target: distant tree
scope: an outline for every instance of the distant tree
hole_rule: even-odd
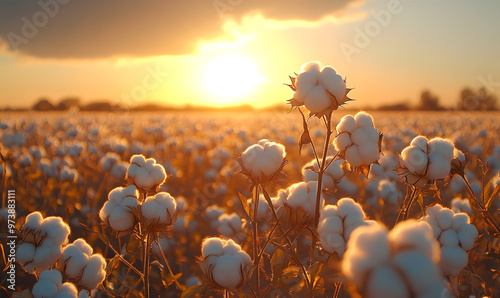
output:
[[[56,108],[59,110],[63,110],[64,111],[69,110],[72,108],[79,107],[80,105],[80,99],[77,97],[68,97],[61,99]]]
[[[39,100],[33,105],[32,110],[41,111],[52,111],[56,109],[54,105],[48,100],[50,99],[45,98],[41,97],[43,98],[39,98]]]
[[[483,87],[476,91],[475,91],[468,87],[466,87],[461,90],[459,98],[457,105],[457,108],[461,110],[498,110],[498,99],[495,95],[490,93],[487,89]]]
[[[420,101],[418,107],[417,105],[417,109],[422,110],[443,110],[444,108],[440,105],[439,101],[439,97],[438,97],[434,94],[433,94],[428,90],[423,90],[420,96]]]
[[[388,111],[405,111],[410,110],[410,106],[405,102],[399,102],[401,103],[388,104],[382,105],[378,107],[379,110]]]

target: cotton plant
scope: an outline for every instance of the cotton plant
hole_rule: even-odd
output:
[[[82,238],[78,238],[72,243],[66,246],[65,246],[59,259],[59,266],[66,279],[72,281],[83,289],[90,291],[98,287],[103,281],[106,275],[106,261],[101,254],[94,254],[91,246]]]
[[[336,205],[326,205],[322,208],[317,231],[319,235],[319,239],[322,247],[330,253],[337,253],[341,258],[346,250],[347,243],[353,231],[359,227],[366,225],[375,224],[375,222],[367,219],[362,207],[351,198],[343,198],[338,201]]]
[[[242,287],[249,277],[252,260],[248,254],[242,250],[241,246],[230,239],[226,240],[215,237],[210,238],[205,238],[202,243],[201,252],[201,256],[199,262],[202,272],[209,284],[217,288],[230,290],[231,291]]]
[[[68,241],[68,237],[70,233],[70,227],[59,217],[51,216],[44,218],[40,212],[36,211],[28,215],[25,222],[19,232],[20,241],[16,251],[16,261],[23,266],[24,270],[30,273],[39,273],[54,266],[62,252],[62,248]]]
[[[279,177],[283,168],[286,163],[286,154],[284,146],[266,139],[262,139],[256,144],[249,147],[243,152],[238,160],[242,168],[242,173],[246,175],[251,180],[253,184],[260,184]]]
[[[368,225],[357,228],[351,235],[347,245],[347,249],[342,260],[342,270],[347,279],[353,282],[358,293],[364,297],[440,297],[446,290],[442,282],[443,278],[438,266],[440,256],[438,243],[434,238],[432,230],[428,224],[411,219],[397,224],[391,231],[379,224]]]
[[[118,187],[112,190],[108,195],[108,199],[99,212],[100,219],[113,230],[119,233],[129,232],[133,229],[136,223],[136,219],[131,209],[139,206],[139,202],[138,199],[139,193],[135,185],[131,185],[127,187]]]
[[[465,213],[455,213],[451,210],[438,204],[426,209],[426,215],[419,219],[430,225],[433,231],[434,236],[438,241],[441,247],[440,266],[441,270],[444,275],[455,276],[459,275],[460,271],[467,265],[468,261],[467,251],[473,248],[475,241],[479,235],[474,225],[470,224],[469,216]]]
[[[340,152],[340,156],[346,159],[350,166],[355,169],[360,169],[367,177],[370,166],[378,161],[381,149],[380,141],[382,136],[374,126],[374,122],[372,116],[365,112],[358,112],[355,116],[347,115],[342,118],[336,128],[337,134],[334,141],[335,149]]]

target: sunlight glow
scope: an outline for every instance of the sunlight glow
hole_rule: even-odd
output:
[[[207,66],[205,76],[205,85],[209,93],[217,97],[216,104],[222,105],[229,104],[235,104],[240,103],[245,94],[246,96],[263,81],[263,77],[259,72],[255,63],[247,57],[232,55],[230,56],[220,56],[211,61]]]

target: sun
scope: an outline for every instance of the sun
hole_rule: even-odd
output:
[[[247,57],[234,55],[228,55],[224,56],[220,56],[211,61],[207,66],[205,74],[205,83],[207,91],[218,99],[214,102],[219,105],[235,104],[242,101],[247,95],[251,94],[253,89],[263,81],[262,75],[260,74],[254,61]]]

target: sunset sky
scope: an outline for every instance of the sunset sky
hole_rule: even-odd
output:
[[[425,87],[438,95],[444,105],[451,106],[456,102],[460,89],[466,86],[476,89],[484,85],[492,93],[500,95],[500,1],[432,0],[280,1],[221,0],[145,1],[117,0],[99,1],[42,0],[38,1],[0,1],[0,107],[29,107],[40,97],[47,97],[56,103],[63,97],[77,96],[84,102],[107,100],[127,106],[148,102],[156,102],[172,105],[195,105],[216,106],[250,104],[259,107],[284,103],[293,93],[283,85],[304,62],[315,60],[334,67],[338,73],[347,78],[347,86],[356,88],[349,94],[357,101],[351,107],[373,106],[404,101],[415,103]]]

